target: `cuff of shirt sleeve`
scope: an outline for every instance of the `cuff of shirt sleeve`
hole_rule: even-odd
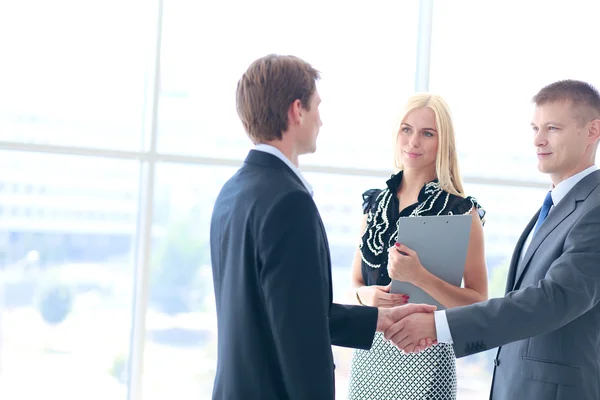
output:
[[[434,315],[436,330],[437,340],[439,343],[443,343],[452,344],[453,341],[445,312],[445,309],[440,311],[434,311]]]

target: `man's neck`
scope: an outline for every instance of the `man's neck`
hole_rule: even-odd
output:
[[[589,168],[595,164],[592,160],[588,162],[575,168],[569,172],[561,174],[550,174],[551,180],[554,188],[555,187],[562,182],[568,179]]]
[[[287,142],[282,140],[274,140],[272,141],[264,142],[263,144],[269,145],[274,147],[278,149],[288,160],[298,168],[299,168],[298,158],[298,154],[294,150],[294,146]]]

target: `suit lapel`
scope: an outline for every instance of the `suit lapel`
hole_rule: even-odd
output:
[[[524,274],[527,270],[532,257],[541,244],[554,229],[571,214],[575,211],[578,202],[584,201],[590,194],[600,183],[600,169],[586,176],[571,189],[554,209],[550,213],[533,238],[521,262],[517,264],[518,266],[514,282],[513,289],[518,288]],[[537,215],[534,219],[536,221]]]
[[[572,189],[550,213],[533,237],[529,245],[517,271],[514,288],[519,287],[521,278],[528,268],[531,258],[541,244],[550,233],[566,218],[575,210],[576,206],[574,192]]]
[[[329,294],[330,304],[333,300],[332,277],[331,259],[331,255],[329,250],[329,246],[326,231],[321,217],[319,213],[319,222],[321,227],[322,233],[322,237],[324,242],[327,255],[327,264],[328,262],[327,268],[329,280]]]
[[[538,211],[528,224],[521,235],[518,241],[512,256],[510,264],[505,292],[506,294],[513,290],[514,290],[515,279],[520,263],[523,247],[527,239],[537,220],[540,211]]]

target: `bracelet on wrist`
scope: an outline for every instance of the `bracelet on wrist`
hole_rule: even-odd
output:
[[[358,291],[360,287],[356,289],[356,296],[357,300],[360,305],[364,305],[361,300],[359,295]]]

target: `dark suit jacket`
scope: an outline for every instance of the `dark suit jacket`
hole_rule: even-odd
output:
[[[505,297],[446,311],[457,357],[501,346],[496,359],[491,396],[493,400],[527,399],[532,400],[600,400],[600,171],[595,171],[584,178],[574,186],[550,213],[533,238],[525,253],[521,257],[522,248],[537,219],[535,215],[520,238],[511,261]]]
[[[377,308],[332,304],[331,262],[325,230],[314,201],[299,178],[283,161],[268,153],[252,149],[241,168],[223,187],[215,203],[211,224],[210,244],[218,323],[218,360],[212,399],[311,399],[334,399],[334,369],[331,345],[369,349],[373,340],[377,318]]]

